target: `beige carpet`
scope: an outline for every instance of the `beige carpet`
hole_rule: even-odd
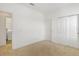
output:
[[[6,46],[0,47],[0,55],[6,56],[4,55],[8,55],[12,56],[10,55],[15,56],[75,56],[79,55],[79,49],[74,48],[67,46],[62,45],[50,42],[51,41],[43,41],[30,45],[24,47],[14,50],[11,49],[11,43],[7,44]]]

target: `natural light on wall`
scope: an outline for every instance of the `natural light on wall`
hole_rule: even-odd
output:
[[[10,31],[12,30],[11,21],[12,21],[11,17],[7,16],[6,19],[6,28],[9,32]]]

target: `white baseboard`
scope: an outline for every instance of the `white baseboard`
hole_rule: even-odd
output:
[[[25,46],[27,46],[38,42],[43,41],[46,39],[41,39],[43,40],[39,40],[32,42],[30,42],[26,44],[21,45],[21,46],[16,47],[12,46],[12,48],[13,50],[21,48]]]

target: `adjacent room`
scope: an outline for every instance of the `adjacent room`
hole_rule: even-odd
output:
[[[78,56],[79,54],[79,22],[78,24],[79,20],[79,3],[0,3],[0,56],[75,56],[73,55]]]

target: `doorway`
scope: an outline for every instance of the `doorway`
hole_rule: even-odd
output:
[[[10,16],[5,16],[6,24],[6,44],[8,45],[12,45],[12,26],[11,25],[12,21],[12,17]]]
[[[4,11],[0,11],[0,18],[1,24],[0,25],[1,31],[0,29],[1,34],[0,39],[1,37],[0,41],[2,41],[0,44],[0,46],[5,46],[11,48],[12,48],[12,14]]]

